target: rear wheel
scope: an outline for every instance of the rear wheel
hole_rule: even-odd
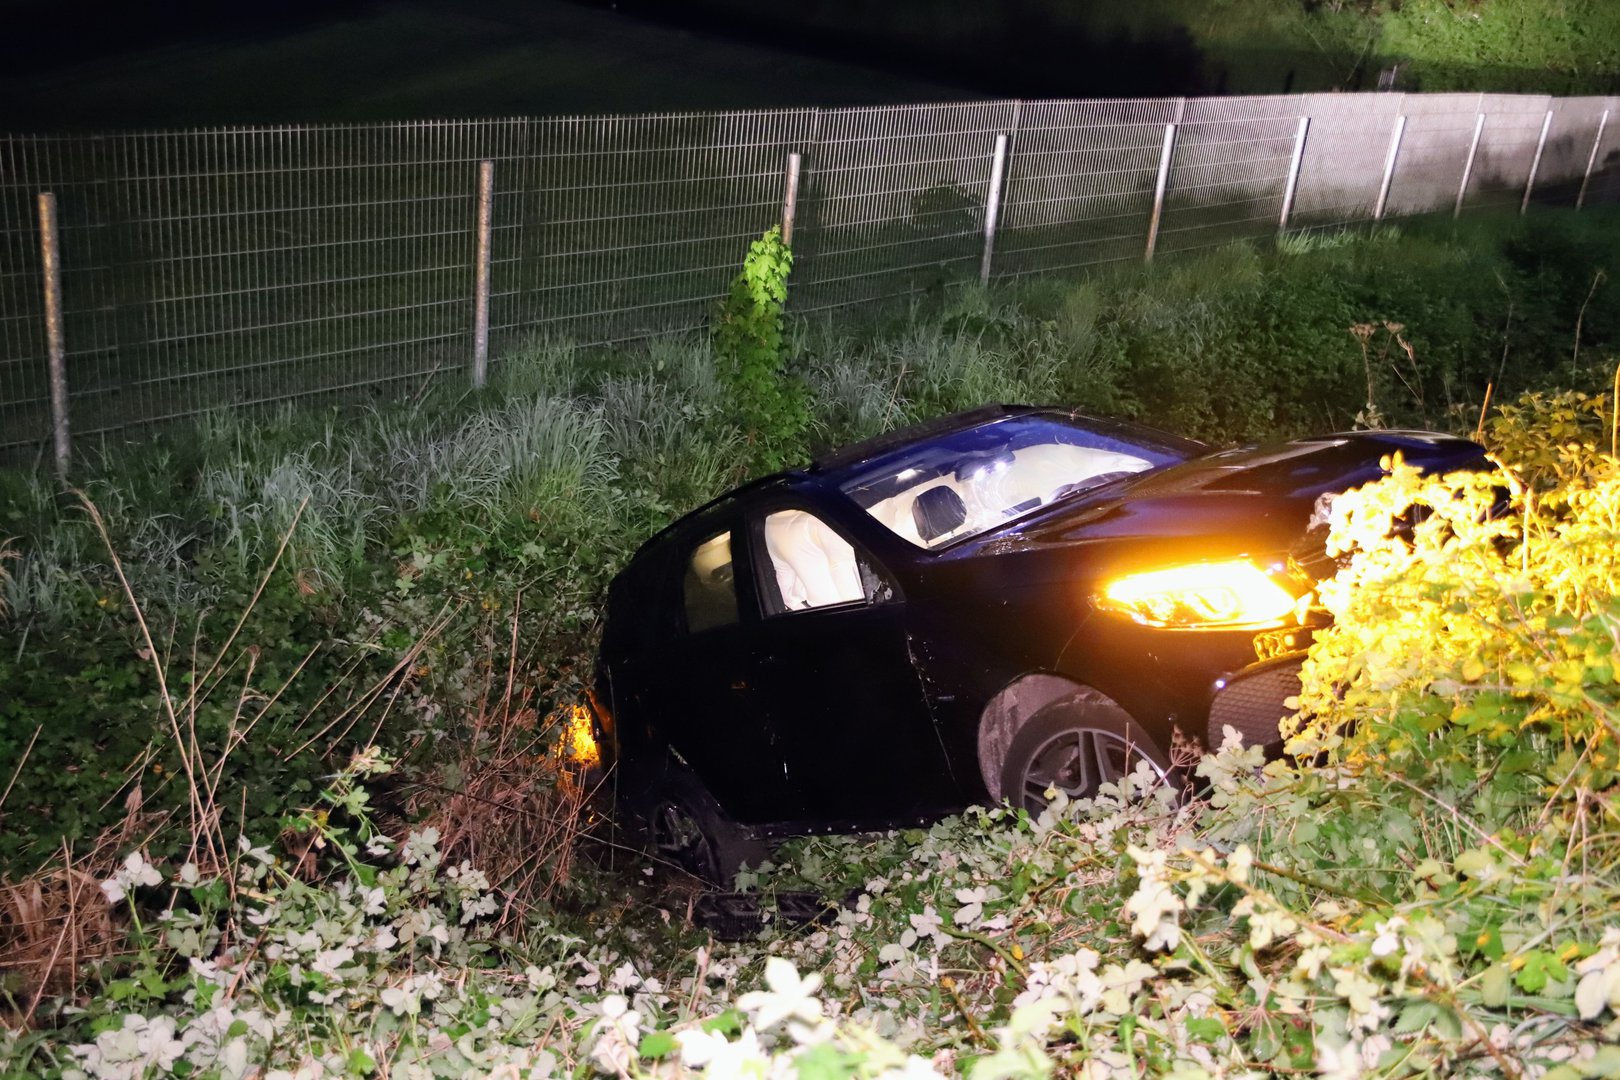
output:
[[[741,865],[757,866],[766,859],[767,847],[725,814],[696,775],[672,762],[659,785],[646,814],[647,837],[651,853],[659,860],[721,888],[729,889]]]
[[[1039,710],[1015,735],[1005,757],[1001,773],[1001,791],[1012,806],[1038,813],[1049,803],[1048,790],[1060,790],[1071,798],[1092,798],[1103,783],[1115,783],[1145,763],[1160,782],[1171,782],[1172,768],[1168,757],[1116,702],[1088,688],[1052,703]]]

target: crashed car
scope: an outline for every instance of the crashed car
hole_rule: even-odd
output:
[[[1160,777],[1174,779],[1173,742],[1216,744],[1228,724],[1252,743],[1275,743],[1313,628],[1311,587],[1334,569],[1325,552],[1325,508],[1334,495],[1378,478],[1393,453],[1431,473],[1487,467],[1480,446],[1449,435],[1403,431],[1341,433],[1226,451],[1142,426],[1055,408],[991,406],[875,438],[742,486],[683,518],[645,543],[612,584],[591,700],[620,806],[644,826],[657,853],[710,880],[723,881],[773,837],[892,827],[1004,800],[1037,811],[1055,788],[1080,798],[1144,764]]]

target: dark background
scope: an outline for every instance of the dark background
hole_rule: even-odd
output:
[[[740,0],[268,0],[255,3],[210,0],[100,8],[79,3],[0,0],[0,129],[13,132],[581,113],[644,112],[912,102],[983,97],[1122,97],[1372,89],[1391,77],[1396,89],[1613,93],[1620,89],[1620,0],[1047,0],[802,0],[776,5]]]

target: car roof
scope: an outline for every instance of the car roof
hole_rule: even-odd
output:
[[[656,548],[693,519],[710,512],[721,505],[773,487],[785,487],[790,481],[811,482],[820,485],[833,479],[826,474],[839,472],[917,441],[1011,417],[1045,413],[1084,418],[1090,422],[1123,429],[1137,427],[1132,423],[1095,417],[1081,411],[1054,406],[989,404],[968,410],[907,426],[838,448],[816,457],[805,467],[785,470],[758,478],[731,489],[683,515],[641,544],[626,565],[626,569]],[[1182,439],[1190,449],[1203,446],[1195,441]],[[1164,432],[1155,431],[1162,438],[1179,438]]]
[[[929,420],[891,431],[836,449],[815,458],[806,471],[812,473],[823,473],[845,468],[920,440],[963,429],[974,427],[996,419],[1042,411],[1039,407],[991,404],[954,414]]]

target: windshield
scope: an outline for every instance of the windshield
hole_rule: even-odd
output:
[[[1132,473],[1184,460],[1187,455],[1171,445],[1148,442],[1149,436],[1125,438],[1075,420],[1049,415],[1021,415],[920,441],[868,463],[841,480],[842,491],[893,532],[917,546],[932,549],[990,529],[1047,504]]]

